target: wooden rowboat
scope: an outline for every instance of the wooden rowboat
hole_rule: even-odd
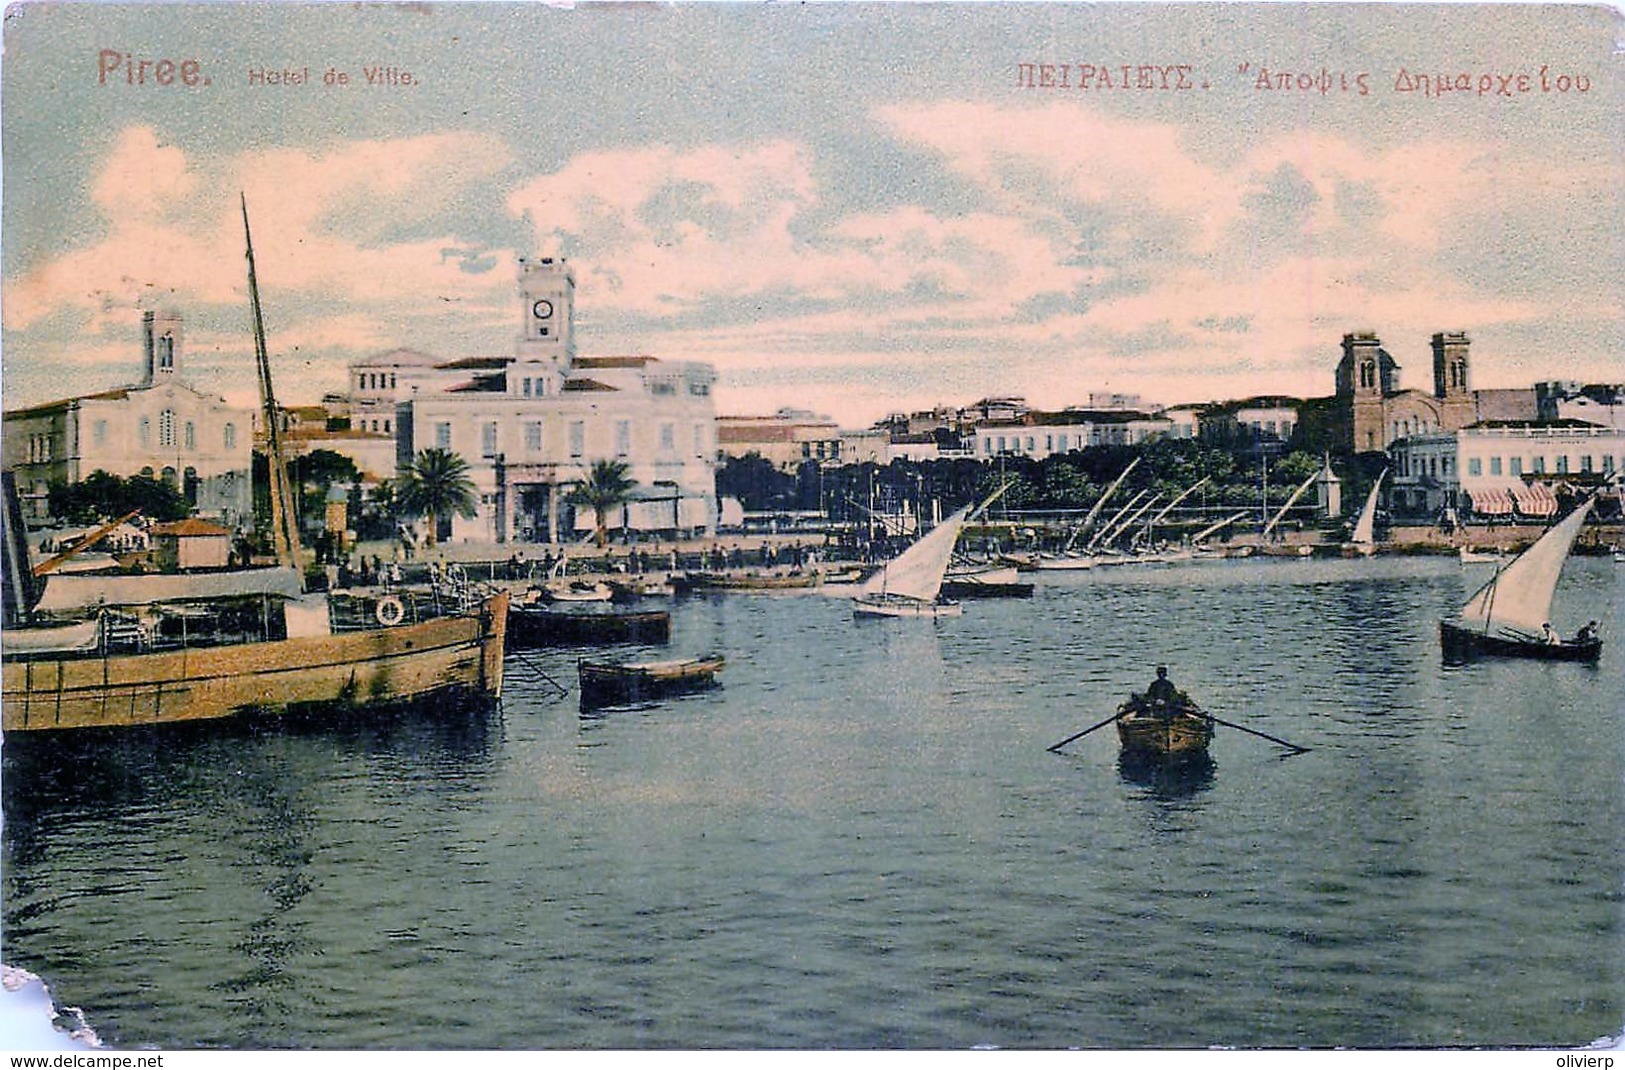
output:
[[[588,708],[645,701],[670,695],[707,689],[716,685],[716,675],[726,664],[720,654],[701,657],[648,662],[614,663],[580,661],[578,667],[582,706]]]
[[[1187,702],[1156,706],[1137,694],[1120,707],[1116,725],[1124,751],[1167,759],[1177,759],[1205,755],[1214,731],[1212,718],[1193,703]]]

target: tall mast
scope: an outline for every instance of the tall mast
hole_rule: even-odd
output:
[[[281,446],[279,411],[274,396],[245,195],[240,195],[245,233],[248,286],[252,311],[256,361],[263,419],[267,430],[266,435],[273,545],[279,563],[298,572],[303,582],[302,553],[291,486]]]

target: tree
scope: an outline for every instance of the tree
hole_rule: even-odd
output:
[[[468,463],[454,452],[432,446],[419,452],[397,481],[399,501],[405,516],[426,516],[428,521],[427,544],[432,546],[437,538],[440,519],[454,514],[466,518],[476,516],[476,489],[468,474]]]
[[[183,519],[190,514],[190,507],[181,491],[168,483],[140,475],[122,478],[98,469],[79,483],[52,482],[48,490],[49,508],[53,516],[73,524],[89,524],[117,517],[137,509],[148,520],[159,522]]]
[[[300,489],[302,512],[306,518],[321,522],[325,515],[326,498],[333,483],[357,483],[361,474],[350,458],[329,449],[318,449],[295,458],[290,466],[293,479]]]
[[[636,481],[628,478],[629,465],[622,461],[600,460],[593,463],[587,480],[573,488],[566,499],[570,504],[592,508],[595,516],[595,540],[601,550],[607,543],[606,513],[629,500]]]

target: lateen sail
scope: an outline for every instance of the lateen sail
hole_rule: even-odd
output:
[[[1269,522],[1263,530],[1262,537],[1267,538],[1269,534],[1298,500],[1320,476],[1319,471],[1304,481],[1294,492],[1287,501]]]
[[[1539,634],[1548,619],[1555,590],[1563,565],[1595,499],[1589,498],[1493,577],[1462,608],[1459,617],[1463,624],[1489,632],[1491,628],[1533,636]]]
[[[1353,531],[1351,541],[1356,544],[1369,545],[1374,543],[1374,530],[1376,507],[1381,486],[1388,472],[1385,468],[1371,490]]]
[[[925,601],[934,601],[938,595],[962,526],[970,511],[969,506],[953,514],[885,566],[859,588],[860,597],[884,594],[900,595]]]

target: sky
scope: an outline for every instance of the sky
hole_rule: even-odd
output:
[[[165,307],[185,316],[187,364],[198,386],[247,404],[255,397],[239,196],[246,197],[279,400],[303,404],[344,387],[347,364],[404,345],[446,360],[511,353],[520,329],[516,258],[563,255],[578,277],[577,338],[582,355],[643,354],[715,365],[719,413],[751,416],[793,406],[862,427],[889,413],[1012,395],[1053,410],[1111,391],[1166,405],[1271,394],[1327,396],[1345,332],[1375,331],[1402,367],[1402,386],[1431,388],[1429,337],[1440,330],[1470,334],[1475,387],[1519,387],[1550,378],[1618,382],[1625,261],[1617,15],[1607,7],[1067,4],[691,4],[117,5],[69,3],[9,7],[1,70],[0,385],[8,409],[137,381],[141,311]]]

